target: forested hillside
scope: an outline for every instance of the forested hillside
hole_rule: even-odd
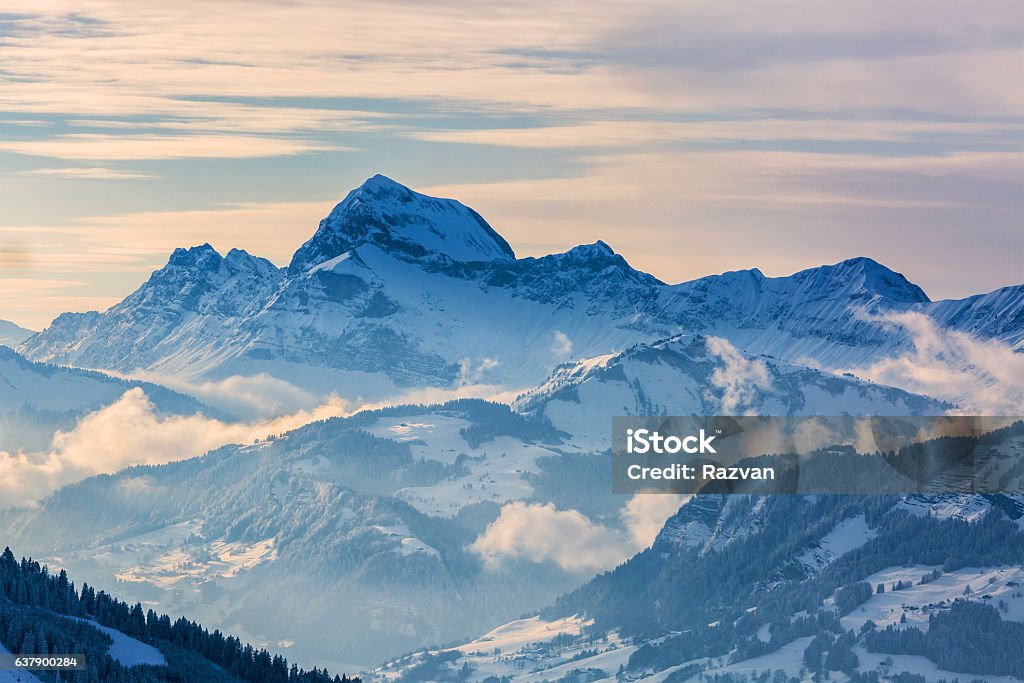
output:
[[[17,560],[8,547],[0,557],[0,644],[14,654],[51,655],[76,654],[85,655],[85,670],[60,672],[60,680],[84,683],[155,683],[165,681],[186,681],[200,683],[358,683],[359,679],[329,674],[326,670],[305,670],[262,648],[256,648],[218,630],[211,632],[199,624],[182,617],[172,621],[168,615],[144,610],[140,603],[131,605],[83,583],[79,591],[63,569],[55,575],[44,565],[29,559]],[[141,649],[157,648],[165,663],[126,663],[111,655],[111,628]],[[39,671],[34,674],[44,681],[57,681],[56,672]]]

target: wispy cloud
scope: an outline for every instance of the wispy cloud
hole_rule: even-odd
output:
[[[553,338],[552,349],[556,357],[562,359],[571,357],[574,349],[574,344],[567,334],[557,329],[553,334]]]
[[[554,7],[528,2],[498,5],[388,2],[368,6],[257,2],[258,11],[239,13],[227,5],[183,3],[161,8],[109,3],[88,8],[89,30],[83,30],[83,8],[75,3],[27,4],[0,53],[6,68],[19,78],[17,94],[10,88],[15,110],[136,112],[185,95],[235,97],[334,97],[340,95],[410,99],[444,98],[489,106],[581,108],[588,107],[702,108],[709,106],[777,108],[781,92],[791,106],[834,109],[933,105],[999,113],[1021,101],[1021,87],[990,68],[1011,65],[1019,43],[1021,17],[995,2],[981,4],[968,22],[955,2],[912,2],[895,11],[886,3],[844,3],[830,14],[807,3],[789,2],[769,8],[745,8],[741,17],[729,6],[706,4],[681,6],[657,2],[619,3],[571,1]]]
[[[3,19],[0,150],[11,193],[5,196],[5,221],[26,228],[90,217],[82,252],[124,240],[120,217],[139,212],[142,185],[154,220],[133,225],[132,238],[166,248],[187,245],[201,229],[185,222],[204,212],[211,220],[199,239],[284,260],[353,181],[380,170],[412,184],[437,186],[481,210],[524,254],[537,255],[603,237],[638,265],[670,282],[755,264],[773,275],[853,256],[884,242],[883,260],[914,276],[933,296],[961,295],[1006,284],[1010,255],[1020,248],[1022,126],[1016,113],[1024,109],[1024,83],[1012,77],[1018,70],[1024,15],[1000,0],[983,0],[966,17],[959,3],[943,0],[842,2],[825,7],[795,0],[738,10],[727,4],[593,1],[488,3],[386,1],[377,4],[257,1],[244,13],[231,3],[45,3],[16,0]],[[244,217],[257,204],[278,207],[316,200],[323,208],[284,219],[277,238],[261,229],[246,237]],[[74,296],[104,298],[138,284],[115,269]],[[101,179],[124,192],[88,196],[89,183],[67,183],[70,178]],[[54,315],[53,300],[39,301],[38,320]],[[71,162],[87,170],[64,169],[50,159]],[[135,183],[144,176],[159,176],[160,183]]]
[[[129,374],[109,373],[116,376],[156,383],[195,397],[205,404],[245,420],[267,420],[286,415],[296,415],[315,410],[324,405],[333,405],[340,409],[346,406],[351,407],[350,403],[333,397],[314,394],[287,381],[264,373],[252,375],[233,375],[222,379],[193,382],[177,377],[138,370]]]
[[[74,179],[99,180],[148,179],[157,177],[151,174],[113,169],[104,167],[66,167],[62,168],[39,168],[24,172],[25,175],[62,177]]]
[[[262,136],[197,134],[193,135],[157,135],[70,134],[56,137],[27,140],[0,140],[0,150],[26,155],[68,160],[107,160],[111,161],[155,159],[210,158],[225,159],[285,156],[317,151],[346,151],[343,147],[325,145],[309,140],[277,138]]]
[[[455,196],[477,209],[512,240],[518,254],[536,256],[602,238],[632,264],[671,283],[726,271],[758,267],[768,275],[779,276],[858,255],[869,255],[907,274],[934,298],[978,293],[1014,283],[1011,274],[1019,270],[1016,246],[1024,249],[1024,237],[1017,228],[1024,212],[1020,178],[1024,176],[1024,155],[1018,150],[959,151],[940,154],[904,154],[834,153],[810,150],[756,150],[739,147],[724,149],[670,149],[588,154],[577,172],[556,177],[438,185],[427,189],[443,196]],[[960,229],[964,224],[978,225],[981,233]]]
[[[1008,122],[931,121],[851,118],[805,119],[758,117],[757,118],[681,121],[622,120],[588,121],[570,125],[413,131],[405,134],[412,138],[426,141],[531,148],[614,148],[689,142],[705,144],[768,142],[897,142],[908,143],[919,142],[924,136],[954,136],[961,144],[974,143],[999,144],[1008,138],[1024,136],[1024,125]]]
[[[901,387],[911,391],[951,401],[960,406],[959,413],[970,415],[1012,416],[1024,414],[1024,354],[1016,352],[1008,345],[994,340],[982,340],[960,331],[942,329],[930,318],[914,311],[868,317],[868,321],[907,332],[912,343],[912,350],[863,367],[849,369],[858,375],[880,383]]]
[[[224,444],[247,443],[290,430],[314,420],[346,414],[348,405],[334,397],[313,408],[277,417],[237,423],[227,423],[202,416],[161,416],[140,387],[126,392],[117,402],[83,417],[72,431],[58,432],[53,438],[51,450],[44,453],[9,453],[0,451],[0,501],[6,506],[31,503],[57,488],[95,474],[112,473],[132,465],[164,463],[198,455]]]
[[[710,380],[715,390],[709,390],[709,397],[719,402],[724,415],[744,414],[753,409],[759,395],[772,389],[771,376],[765,363],[759,359],[751,359],[746,357],[732,344],[726,339],[715,337],[708,337],[706,343],[708,352],[720,358],[723,363],[713,371]]]

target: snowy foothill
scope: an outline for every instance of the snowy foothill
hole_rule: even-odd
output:
[[[93,621],[74,617],[65,617],[86,623],[110,637],[113,641],[109,648],[108,653],[111,657],[126,667],[141,665],[165,666],[167,662],[165,656],[157,648],[130,637],[115,629],[100,625]],[[41,683],[40,679],[29,671],[22,671],[0,670],[0,683]],[[0,644],[0,654],[10,654],[10,651]]]

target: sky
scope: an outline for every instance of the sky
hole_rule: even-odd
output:
[[[1012,2],[708,2],[607,2],[596,0],[469,2],[244,2],[179,0],[173,3],[7,0],[0,12],[0,317],[39,330],[60,312],[107,308],[137,287],[177,247],[209,242],[221,251],[239,247],[283,265],[347,191],[378,171],[423,192],[456,198],[480,211],[521,256],[546,254],[602,239],[634,265],[670,283],[752,266],[774,276],[865,254],[905,274],[935,299],[965,296],[1024,281],[1024,5]]]

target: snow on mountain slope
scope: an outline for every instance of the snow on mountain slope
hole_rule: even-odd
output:
[[[336,379],[343,394],[382,395],[395,385],[410,387],[509,383],[520,386],[542,380],[540,373],[567,356],[557,332],[585,353],[623,345],[635,335],[631,320],[643,308],[647,283],[609,250],[580,248],[563,255],[517,261],[500,260],[438,269],[396,256],[372,242],[288,279],[263,311],[240,326],[240,335],[249,341],[249,349],[216,372],[220,374],[278,370],[282,361],[293,365],[326,366],[320,373]],[[591,272],[602,275],[590,281]]]
[[[31,673],[26,671],[0,670],[0,683],[43,683],[40,679]],[[10,654],[10,652],[0,643],[0,654]]]
[[[116,629],[98,624],[94,621],[78,617],[66,617],[89,624],[95,629],[109,636],[112,642],[108,650],[109,655],[123,665],[129,667],[140,665],[167,666],[166,657],[155,647],[131,637]]]
[[[1024,566],[990,568],[966,567],[943,573],[941,566],[913,565],[898,568],[889,567],[865,577],[864,581],[875,587],[881,584],[887,589],[884,593],[874,592],[870,598],[841,619],[842,628],[860,630],[869,619],[881,628],[902,623],[927,630],[930,609],[921,606],[942,606],[951,604],[966,595],[995,605],[1002,599],[1008,606],[1003,613],[1005,618],[1016,621],[1024,621],[1024,600],[1020,599],[1020,586],[1024,584]],[[939,575],[933,580],[922,583],[921,578],[937,571]],[[894,591],[889,589],[900,582],[906,587]],[[907,609],[913,605],[918,609]]]
[[[683,335],[649,345],[639,344],[620,354],[565,364],[556,369],[548,381],[517,399],[513,406],[522,413],[539,415],[551,421],[556,428],[574,434],[574,443],[602,451],[610,443],[611,415],[686,415],[743,414],[776,415],[923,415],[944,413],[951,405],[897,389],[792,364],[777,359],[743,354],[722,339]]]
[[[170,375],[216,377],[265,372],[309,388],[372,399],[395,395],[403,387],[447,387],[481,383],[526,386],[541,381],[549,368],[575,353],[591,354],[625,346],[638,336],[669,334],[669,325],[659,322],[649,306],[657,280],[632,269],[603,243],[578,247],[564,254],[515,260],[509,246],[476,213],[458,203],[421,196],[380,176],[354,191],[324,220],[313,238],[300,248],[286,271],[237,251],[223,259],[207,246],[179,251],[136,292],[105,313],[66,314],[22,348],[32,358],[129,372],[137,368]]]
[[[27,360],[9,348],[0,347],[0,413],[13,412],[23,409],[61,413],[80,414],[98,409],[117,400],[127,391],[140,386],[161,411],[173,414],[188,414],[205,411],[211,414],[215,412],[190,397],[150,383],[119,379],[101,373],[38,363]]]
[[[389,249],[405,258],[419,260],[425,257],[442,262],[446,260],[466,262],[514,259],[514,253],[506,241],[476,212],[454,200],[433,198],[413,191],[378,173],[350,193],[321,223],[315,234],[293,256],[289,269],[293,273],[304,272],[348,252],[364,243],[372,243]]]
[[[1024,339],[1024,286],[1010,287],[956,301],[931,302],[922,290],[906,278],[871,259],[862,257],[806,270],[787,277],[768,278],[756,269],[707,277],[671,287],[663,295],[666,308],[685,330],[723,336],[745,351],[772,355],[795,362],[834,368],[855,367],[908,350],[914,339],[905,331],[885,326],[869,318],[910,311],[923,313],[944,328],[966,332],[983,339],[995,339],[1019,349]]]
[[[954,329],[984,338],[994,338],[1002,341],[1019,350],[1024,347],[1024,284],[999,289],[993,292],[963,299],[933,302],[923,306],[922,310],[943,327]]]
[[[425,411],[421,414],[396,417],[383,417],[366,429],[370,434],[408,444],[414,458],[439,462],[459,470],[441,481],[401,487],[394,495],[427,515],[451,518],[464,508],[481,503],[501,504],[509,501],[530,499],[534,490],[526,476],[539,473],[538,459],[559,456],[553,444],[531,444],[512,436],[500,436],[475,446],[468,443],[463,435],[474,424],[463,417],[432,414]]]
[[[13,543],[55,560],[98,585],[118,584],[119,592],[130,599],[158,603],[162,610],[184,611],[258,642],[295,642],[292,654],[310,660],[370,665],[423,642],[476,632],[542,605],[581,580],[553,565],[523,563],[489,570],[468,546],[496,516],[505,501],[532,498],[547,461],[558,458],[557,435],[549,426],[511,412],[507,407],[473,400],[452,402],[441,406],[392,408],[308,425],[270,441],[221,449],[203,457],[159,467],[139,467],[65,487],[33,508],[0,512],[0,523]],[[287,601],[268,588],[289,585]]]
[[[915,310],[950,328],[1020,346],[1024,286],[953,302],[931,302],[915,284],[870,259],[859,258],[778,278],[767,278],[756,270],[728,273],[671,286],[633,268],[602,241],[546,257],[517,259],[506,241],[476,213],[456,201],[426,197],[382,176],[373,176],[339,203],[283,270],[238,250],[221,257],[207,245],[177,252],[141,288],[105,313],[66,314],[20,347],[32,359],[129,372],[136,369],[189,378],[220,378],[265,372],[308,389],[370,399],[393,397],[409,388],[486,385],[519,388],[536,385],[561,361],[605,355],[682,332],[721,335],[748,352],[769,354],[800,364],[839,368],[855,367],[910,349],[912,334],[867,318]]]
[[[376,669],[366,680],[414,683],[447,679],[460,671],[468,671],[467,683],[501,679],[518,682],[566,681],[596,683],[613,683],[624,680],[640,683],[696,682],[710,676],[734,674],[744,680],[769,672],[784,671],[788,677],[800,679],[806,668],[803,654],[813,637],[798,637],[766,655],[734,660],[730,657],[696,657],[661,670],[621,673],[641,647],[665,641],[623,638],[616,632],[587,632],[578,616],[548,620],[534,617],[513,621],[476,640],[450,648],[414,654]],[[909,614],[911,625],[927,628],[927,615],[947,608],[973,585],[985,585],[988,599],[973,596],[972,601],[984,604],[1002,602],[1008,607],[1004,618],[1019,621],[1024,617],[1024,604],[1019,587],[1024,581],[1024,571],[1017,567],[968,568],[941,575],[934,583],[873,597],[840,624],[856,631],[869,619],[882,627]],[[990,683],[1015,683],[1016,678],[973,673],[968,675],[943,669],[924,657],[869,652],[862,647],[854,647],[859,659],[858,671],[894,674],[904,672],[923,676],[925,681],[969,680]],[[900,580],[917,583],[921,577],[939,568],[919,565],[910,567],[888,567],[867,578],[888,586]],[[505,633],[515,634],[515,638],[502,638]]]
[[[876,536],[876,531],[871,528],[864,515],[857,515],[841,521],[813,547],[808,549],[797,558],[799,562],[806,565],[810,570],[819,569],[829,564],[837,558],[859,547]]]
[[[538,616],[519,619],[465,644],[417,652],[379,667],[368,680],[414,682],[448,680],[456,674],[470,683],[499,679],[537,683],[544,681],[643,681],[647,683],[697,681],[713,675],[733,674],[744,680],[767,671],[808,680],[806,649],[817,638],[832,648],[844,637],[858,657],[851,670],[888,676],[903,672],[923,675],[925,680],[978,680],[1007,683],[1015,679],[986,673],[986,658],[962,659],[955,673],[922,656],[868,651],[865,633],[887,627],[929,629],[929,619],[970,603],[1013,628],[1024,618],[1024,534],[1015,530],[992,500],[970,523],[955,514],[932,518],[908,517],[898,498],[817,497],[781,496],[755,500],[744,497],[694,496],[667,525],[653,547],[611,572],[598,577]],[[680,541],[679,534],[696,523],[715,528],[732,541],[712,547]],[[855,602],[839,597],[853,585],[871,588]],[[999,534],[1007,547],[997,548],[978,541],[978,535]],[[991,646],[989,632],[966,645],[972,650]],[[737,533],[753,516],[766,520],[759,528]],[[921,534],[943,536],[942,548],[929,544]]]
[[[129,372],[142,368],[159,368],[174,358],[179,366],[191,364],[193,373],[202,373],[238,351],[224,341],[240,321],[258,312],[277,287],[284,273],[267,260],[254,257],[241,250],[232,250],[223,257],[208,244],[175,250],[164,268],[154,272],[140,288],[104,313],[65,313],[55,319],[42,337],[36,336],[20,348],[31,359],[85,367]],[[236,339],[236,343],[244,344],[246,339]]]
[[[156,647],[146,644],[115,629],[101,625],[93,621],[77,617],[66,616],[65,618],[79,621],[90,624],[94,628],[110,637],[112,641],[107,653],[122,665],[129,667],[139,665],[165,666],[167,662],[166,658]],[[42,683],[38,677],[27,671],[0,670],[0,683]],[[0,654],[10,654],[10,651],[0,644]],[[50,653],[54,654],[75,654],[73,653]]]
[[[0,346],[16,347],[34,334],[35,332],[19,326],[14,323],[4,320],[0,320]]]

